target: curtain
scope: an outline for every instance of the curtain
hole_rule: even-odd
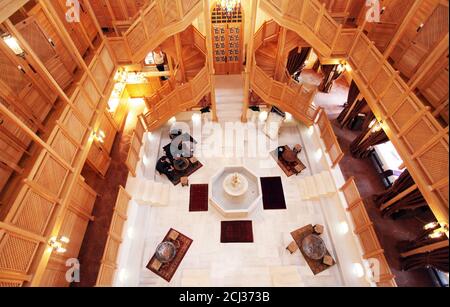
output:
[[[340,124],[341,122],[341,127],[343,127],[347,124],[342,122],[354,104],[359,102],[356,99],[360,92],[359,89],[354,81],[352,81],[350,86],[348,95],[347,102],[345,105],[345,107],[338,117],[337,119]],[[359,110],[363,107],[361,106]]]
[[[299,48],[297,47],[290,52],[288,58],[287,67],[286,67],[290,75],[293,75],[295,72],[303,70],[303,66],[306,60],[307,59],[311,49],[310,47],[301,48],[301,50],[299,53]]]
[[[417,189],[412,192],[408,194],[404,197],[385,209],[381,212],[383,217],[385,217],[390,216],[399,211],[404,210],[412,210],[427,206],[427,204],[424,199],[421,193],[418,189]]]
[[[338,78],[339,78],[342,73],[343,72],[338,72],[338,69],[339,65],[322,65],[321,68],[324,75],[324,78],[322,82],[319,87],[320,92],[328,93],[330,92],[334,81]]]
[[[385,193],[376,195],[373,196],[374,203],[380,208],[383,204],[394,198],[401,193],[415,184],[408,170],[405,170],[397,179],[392,186]],[[381,212],[383,216],[390,216],[395,213],[401,210],[411,210],[426,206],[428,206],[424,199],[420,191],[416,189],[390,206],[386,208]]]
[[[374,195],[373,198],[374,203],[379,207],[383,204],[387,202],[391,199],[392,199],[402,192],[414,185],[415,183],[407,169],[405,169],[402,173],[388,190],[381,194]]]
[[[433,267],[438,270],[445,272],[449,272],[449,251],[448,246],[444,248],[438,249],[431,252],[413,255],[402,260],[402,269],[407,271],[417,269],[424,268]]]
[[[371,150],[373,146],[387,142],[389,139],[383,130],[373,133],[369,130],[371,129],[367,127],[350,145],[350,152],[354,158],[359,158],[361,159],[369,157]]]

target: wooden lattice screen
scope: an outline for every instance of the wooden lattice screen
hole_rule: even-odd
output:
[[[396,286],[395,281],[385,257],[384,252],[380,244],[372,223],[367,213],[364,202],[361,197],[353,177],[351,177],[340,189],[343,193],[347,203],[347,210],[350,214],[353,222],[354,232],[358,237],[364,253],[363,256],[364,259],[374,259],[379,265],[373,268],[375,270],[379,268],[379,274],[373,277],[378,286]]]
[[[114,280],[117,267],[117,259],[119,252],[120,245],[122,241],[124,226],[127,219],[127,215],[128,205],[132,197],[127,193],[123,187],[119,187],[119,191],[116,202],[112,220],[105,248],[101,262],[100,270],[97,279],[96,286],[105,287],[112,286]]]
[[[320,131],[320,137],[324,143],[326,152],[329,156],[332,162],[332,167],[334,168],[341,161],[344,156],[336,136],[329,120],[325,111],[321,108],[318,114],[316,121],[318,127]]]

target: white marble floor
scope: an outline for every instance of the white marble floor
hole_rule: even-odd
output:
[[[297,182],[299,178],[318,173],[324,170],[316,157],[317,145],[307,128],[295,122],[284,124],[280,130],[279,141],[266,144],[261,154],[255,156],[255,138],[241,133],[230,141],[214,143],[216,136],[206,129],[199,131],[189,119],[189,113],[177,116],[178,124],[184,125],[199,142],[195,154],[204,166],[189,178],[191,184],[206,184],[219,169],[228,165],[243,165],[260,177],[281,176],[287,206],[287,210],[263,210],[262,201],[246,219],[253,221],[254,243],[220,244],[220,222],[226,220],[211,204],[208,212],[189,212],[189,187],[170,186],[169,206],[153,207],[130,201],[126,231],[118,260],[119,266],[115,286],[270,286],[368,286],[366,279],[352,276],[351,268],[353,263],[360,261],[360,255],[352,234],[338,235],[335,228],[345,217],[345,212],[339,202],[337,191],[335,195],[306,201],[301,198]],[[323,224],[326,230],[323,237],[332,255],[338,264],[315,277],[299,251],[291,255],[285,248],[291,241],[290,232],[308,224]],[[194,239],[192,245],[170,283],[165,281],[145,268],[156,248],[171,227]],[[145,179],[168,183],[167,178],[154,173],[156,159],[163,154],[162,147],[170,142],[168,135],[170,124],[146,136],[142,152],[143,161],[138,172],[137,181]],[[304,148],[299,158],[309,167],[301,175],[288,178],[268,154],[279,145],[292,144],[302,144]],[[218,128],[219,134],[225,134],[226,119],[239,119],[238,113],[234,114],[222,113],[222,120],[209,126]],[[217,94],[223,102],[238,96],[229,86],[222,86],[223,91],[219,90]],[[266,137],[259,133],[256,139],[268,141]],[[205,148],[215,149],[212,156]],[[135,180],[126,185],[135,184]]]

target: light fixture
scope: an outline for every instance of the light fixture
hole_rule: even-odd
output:
[[[100,129],[100,130],[96,131],[98,132],[93,132],[94,139],[98,142],[100,143],[104,143],[106,135],[104,131]]]
[[[448,238],[449,234],[448,224],[444,222],[439,222],[439,223],[432,225],[431,224],[433,223],[430,223],[430,225],[428,229],[432,229],[435,228],[432,233],[427,236],[431,239],[439,238],[445,235],[446,235]],[[424,228],[429,225],[427,223]],[[440,226],[437,229],[436,227]]]
[[[16,38],[9,34],[6,34],[2,36],[2,38],[5,43],[15,54],[15,55],[23,57],[25,54],[24,50],[21,48]]]
[[[175,116],[171,118],[170,118],[168,122],[168,123],[172,125],[173,124],[177,122],[175,121],[177,121]]]
[[[376,133],[382,130],[382,127],[383,121],[378,122],[377,119],[375,119],[370,123],[369,128],[372,130],[369,130],[373,133]]]
[[[286,115],[286,121],[290,122],[290,120],[291,122],[293,118],[292,114],[291,114],[287,112],[285,113]]]
[[[363,266],[359,263],[354,263],[353,266],[352,270],[354,275],[359,278],[362,278],[365,274],[365,272]]]
[[[308,130],[308,135],[311,136],[313,135],[314,131],[314,126],[313,125],[309,127]]]
[[[338,230],[340,234],[344,235],[348,233],[349,229],[348,223],[344,221],[344,222],[339,223],[338,226]]]
[[[429,230],[437,227],[440,224],[437,222],[432,222],[427,224],[422,228],[425,230]]]
[[[268,117],[268,112],[264,111],[262,112],[260,112],[259,117],[260,122],[262,122],[266,121],[266,120]]]
[[[322,158],[323,154],[322,150],[320,148],[318,149],[317,150],[315,154],[316,159],[319,160]]]
[[[241,0],[219,0],[221,1],[217,1],[217,4],[218,8],[225,12],[228,18],[231,18],[234,11],[239,11],[241,8]]]
[[[194,113],[192,116],[192,122],[194,123],[198,123],[196,124],[200,123],[201,119],[201,115],[197,113]]]
[[[70,241],[70,239],[64,236],[62,236],[58,239],[57,237],[51,237],[48,242],[48,244],[52,250],[56,251],[57,253],[62,254],[66,252],[67,250],[64,246],[64,244],[68,244]]]

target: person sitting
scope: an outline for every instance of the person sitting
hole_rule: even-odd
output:
[[[167,176],[169,179],[173,178],[173,176],[174,168],[169,159],[165,156],[162,156],[158,161],[156,165],[156,170],[157,170],[159,174],[163,174]]]

